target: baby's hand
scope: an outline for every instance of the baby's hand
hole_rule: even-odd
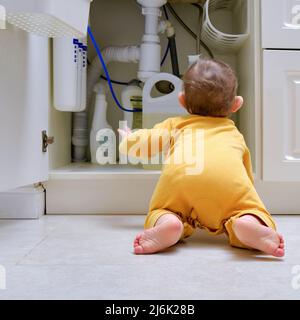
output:
[[[125,129],[118,129],[119,134],[124,138],[127,138],[132,132],[130,128],[129,127],[125,127]]]

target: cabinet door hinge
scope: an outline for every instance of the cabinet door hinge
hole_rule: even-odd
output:
[[[48,137],[47,132],[48,131],[42,131],[42,149],[43,153],[46,153],[47,151],[48,146],[54,143],[54,137]]]

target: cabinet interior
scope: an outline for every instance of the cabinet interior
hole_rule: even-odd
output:
[[[239,94],[243,96],[245,101],[244,106],[233,119],[244,136],[252,155],[253,166],[255,171],[259,166],[259,142],[258,137],[260,109],[260,49],[259,10],[257,1],[248,1],[248,14],[250,35],[243,46],[238,52],[222,54],[214,51],[215,57],[229,63],[237,73],[239,80]],[[91,7],[90,23],[101,48],[112,45],[135,45],[140,43],[144,26],[144,17],[140,14],[140,9],[134,1],[128,0],[116,0],[112,1],[94,1]],[[55,136],[55,143],[49,148],[50,160],[50,171],[52,175],[63,176],[68,173],[89,174],[121,173],[134,174],[146,174],[142,168],[130,168],[122,166],[98,166],[87,163],[83,164],[71,163],[71,113],[58,112],[52,107],[49,114],[50,122],[49,134]],[[196,52],[196,42],[170,14],[170,19],[175,26],[180,68],[182,74],[188,65],[187,56]],[[122,81],[128,81],[137,77],[138,65],[119,63],[113,63],[109,65],[110,78]],[[173,5],[177,12],[193,31],[197,31],[198,9],[191,5],[177,3]],[[118,121],[123,119],[123,114],[114,103],[108,90],[108,107],[107,120],[116,131],[118,125]],[[244,24],[245,17],[236,19],[229,15],[218,15],[218,26],[224,30],[238,29],[236,24]],[[171,64],[169,56],[161,71],[171,73]],[[162,53],[167,45],[167,38],[162,34],[161,39]],[[92,60],[95,56],[94,48],[89,45],[89,59]],[[114,87],[117,94],[120,98],[122,87],[115,85]],[[91,105],[90,110],[90,118],[92,118],[93,109]],[[147,175],[152,173],[147,171]]]

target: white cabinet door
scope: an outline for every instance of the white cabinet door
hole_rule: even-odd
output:
[[[263,74],[263,178],[267,181],[300,181],[300,51],[269,50],[264,51],[263,60],[264,67]]]
[[[47,180],[48,174],[48,154],[42,152],[42,130],[48,130],[48,116],[50,83],[49,68],[49,39],[31,35],[8,25],[6,30],[0,30],[0,191],[2,191],[38,182]]]
[[[262,48],[277,49],[283,48],[290,49],[300,49],[300,0],[261,0],[262,10]]]

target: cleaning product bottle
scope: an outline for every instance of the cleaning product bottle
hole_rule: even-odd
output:
[[[123,107],[129,110],[138,109],[142,110],[142,100],[143,92],[140,86],[139,85],[140,82],[137,80],[132,80],[129,84],[129,85],[124,88],[121,95],[122,103]],[[142,128],[142,112],[128,112],[124,111],[124,121],[127,121],[127,126],[132,129],[138,129]]]
[[[160,73],[155,75],[146,81],[143,91],[143,128],[152,128],[156,124],[163,121],[168,118],[188,114],[187,110],[181,106],[178,100],[178,95],[181,90],[183,85],[182,80],[175,76],[171,74],[165,73]],[[162,96],[156,97],[152,97],[151,91],[158,81],[164,81],[168,82],[173,85],[174,90],[170,93]]]
[[[178,100],[178,95],[181,90],[183,85],[182,80],[175,76],[171,74],[165,73],[160,73],[155,75],[147,80],[144,86],[143,93],[143,128],[151,128],[160,122],[172,117],[186,115],[188,114],[187,110],[181,106]],[[156,97],[152,97],[152,90],[158,81],[164,81],[168,82],[173,85],[174,90],[170,93],[163,96]],[[162,165],[143,164],[144,169],[155,170],[160,170]],[[159,159],[160,155],[157,155],[152,159],[155,164]]]
[[[95,85],[94,90],[96,94],[95,103],[95,107],[93,119],[92,126],[90,134],[90,142],[91,162],[94,164],[98,164],[97,157],[96,157],[98,149],[102,145],[106,143],[111,132],[112,128],[108,123],[106,118],[107,108],[107,104],[105,92],[102,84],[100,82]],[[103,137],[99,137],[99,131],[101,130]],[[107,134],[104,132],[106,131],[102,129],[107,129]]]

